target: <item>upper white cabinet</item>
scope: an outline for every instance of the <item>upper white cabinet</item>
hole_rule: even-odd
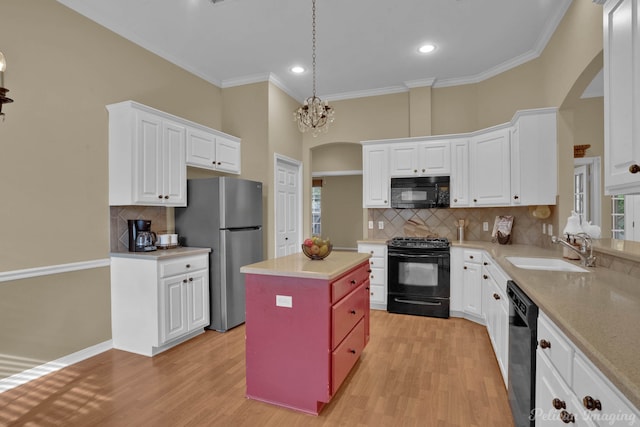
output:
[[[557,143],[557,112],[555,108],[528,111],[517,114],[515,123],[511,128],[510,142],[511,164],[511,172],[510,201],[512,205],[555,205],[557,193]]]
[[[367,145],[363,146],[363,206],[366,208],[381,208],[390,206],[390,188],[389,165],[389,149],[388,145],[382,144],[377,144],[373,145]]]
[[[452,142],[452,163],[450,181],[450,207],[468,207],[470,202],[469,197],[469,145],[467,139],[463,140],[456,140]]]
[[[394,143],[390,144],[390,177],[401,177],[450,175],[451,169],[451,145],[449,141],[427,141],[421,142]]]
[[[608,0],[604,6],[603,28],[604,32],[604,59],[605,163],[605,195],[640,193],[640,127],[640,76],[637,72],[640,68],[640,14],[638,0]]]
[[[236,138],[216,132],[210,129],[198,129],[190,128],[187,133],[187,147],[186,164],[190,166],[208,169],[229,173],[240,174],[241,170],[241,163],[240,140]]]
[[[240,173],[240,140],[234,137],[192,122],[132,101],[127,101],[106,106],[109,113],[109,205],[181,206],[186,206],[186,169],[187,165],[231,173]]]
[[[185,152],[186,127],[178,121],[153,109],[131,101],[106,106],[109,112],[109,205],[146,205],[169,206],[186,206],[186,175]]]
[[[510,146],[509,129],[499,129],[472,137],[469,142],[470,164],[470,176],[471,206],[501,206],[510,204]]]

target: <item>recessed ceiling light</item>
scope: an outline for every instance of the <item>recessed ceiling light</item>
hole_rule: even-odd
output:
[[[305,70],[305,68],[301,66],[294,66],[290,69],[292,73],[298,74],[303,73]]]
[[[432,44],[426,44],[419,47],[418,50],[421,53],[429,53],[433,52],[436,48],[436,46]]]

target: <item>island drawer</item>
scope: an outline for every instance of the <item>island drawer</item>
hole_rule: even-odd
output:
[[[364,320],[360,320],[356,326],[336,349],[332,352],[332,375],[331,394],[334,395],[352,368],[358,360],[365,346],[365,329]]]
[[[159,262],[159,273],[160,277],[167,277],[199,270],[204,269],[208,267],[208,255],[204,254],[203,255],[182,257],[174,259]]]
[[[368,295],[362,287],[357,287],[361,292],[355,291],[350,294],[332,307],[332,349],[337,347],[338,345],[353,328],[364,315],[366,306],[366,298]]]
[[[331,302],[335,303],[346,295],[354,290],[363,283],[368,280],[369,270],[370,268],[368,264],[364,264],[352,270],[336,280],[332,284],[332,295]]]

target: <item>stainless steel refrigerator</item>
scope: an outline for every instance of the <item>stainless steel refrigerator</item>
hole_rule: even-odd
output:
[[[263,260],[262,213],[262,182],[226,177],[217,177],[204,179],[190,179],[187,183],[187,208],[175,208],[175,228],[184,246],[211,248],[210,259],[210,329],[223,332],[245,322],[245,283],[244,274],[240,273],[240,267]]]

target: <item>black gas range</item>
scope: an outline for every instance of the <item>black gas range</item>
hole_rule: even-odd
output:
[[[449,317],[450,278],[450,243],[447,238],[396,237],[387,241],[388,253],[388,297],[387,312],[446,318]]]

